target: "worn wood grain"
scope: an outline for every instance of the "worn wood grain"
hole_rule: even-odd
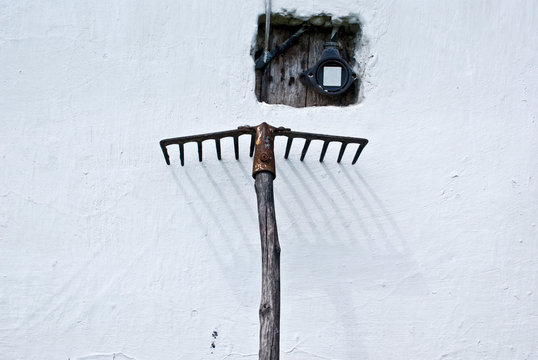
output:
[[[284,104],[296,107],[300,107],[304,106],[306,93],[302,90],[302,85],[298,80],[298,76],[302,70],[302,65],[307,64],[308,48],[308,42],[299,40],[299,43],[291,47],[284,53],[274,58],[266,69],[262,78],[261,91],[261,100],[271,104]],[[283,43],[295,32],[300,28],[297,27],[287,27],[274,29],[271,34],[270,47],[272,49]]]
[[[274,205],[273,186],[273,175],[268,172],[258,172],[255,178],[255,187],[257,196],[262,258],[262,294],[259,312],[260,326],[260,341],[259,360],[279,360],[280,320],[280,247],[278,238]]]

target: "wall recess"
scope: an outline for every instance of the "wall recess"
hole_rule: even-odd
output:
[[[264,50],[266,19],[265,13],[259,16],[256,40],[251,53],[255,61],[256,83],[255,91],[258,101],[270,104],[282,104],[296,107],[319,106],[345,106],[357,103],[359,97],[360,83],[359,74],[354,56],[356,45],[360,43],[361,27],[357,17],[333,18],[329,15],[323,14],[306,18],[287,13],[272,13],[270,20],[268,57]],[[332,62],[325,61],[328,54],[332,55]]]

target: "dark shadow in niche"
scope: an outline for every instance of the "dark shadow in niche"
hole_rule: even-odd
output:
[[[361,26],[357,16],[351,16],[335,18],[327,14],[321,14],[308,17],[297,17],[290,13],[272,13],[270,21],[271,27],[269,41],[269,52],[280,46],[301,28],[305,29],[304,33],[300,36],[295,44],[279,55],[275,56],[263,70],[256,70],[256,82],[255,91],[258,101],[270,104],[282,104],[297,107],[320,106],[348,106],[358,102],[360,89],[360,78],[352,84],[348,91],[338,96],[328,96],[316,92],[299,81],[299,75],[304,71],[312,67],[320,60],[325,43],[333,39],[339,43],[341,57],[361,76],[355,56],[355,51],[359,48],[362,35]],[[258,16],[258,29],[251,53],[254,60],[264,56],[265,30],[265,14]]]

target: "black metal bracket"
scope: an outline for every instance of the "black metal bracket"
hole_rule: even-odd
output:
[[[341,57],[338,48],[339,46],[337,42],[331,41],[325,43],[321,58],[313,67],[300,74],[299,79],[305,85],[310,87],[317,92],[324,95],[333,96],[339,95],[347,91],[353,83],[358,80],[357,74],[353,70],[349,64]],[[334,83],[326,81],[323,77],[327,74],[327,70],[334,70],[340,71],[340,78]]]
[[[303,26],[281,45],[276,47],[274,50],[266,54],[264,52],[255,62],[255,70],[263,70],[269,63],[273,59],[277,56],[283,53],[297,42],[300,37],[307,31],[307,26]]]

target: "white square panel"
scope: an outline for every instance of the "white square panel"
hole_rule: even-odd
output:
[[[341,86],[342,72],[342,68],[338,66],[325,66],[323,69],[323,86]]]

